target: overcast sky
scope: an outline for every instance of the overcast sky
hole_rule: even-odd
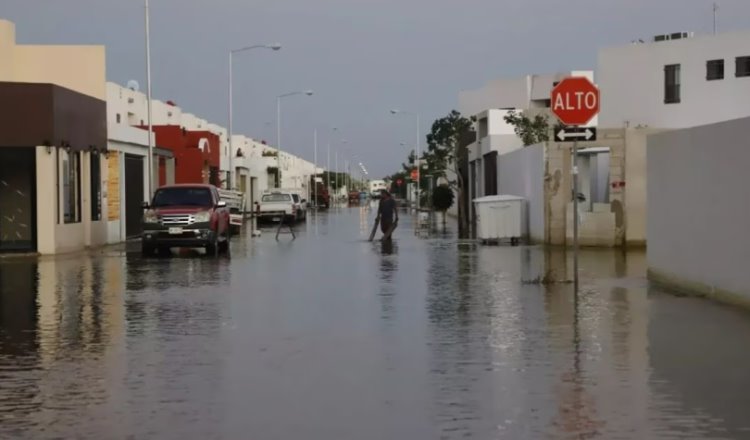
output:
[[[154,98],[174,101],[187,111],[226,126],[228,50],[246,45],[278,41],[285,46],[280,52],[260,51],[246,53],[235,58],[235,132],[275,142],[275,95],[301,89],[315,89],[314,97],[291,97],[284,101],[282,148],[312,160],[312,134],[315,127],[321,129],[319,159],[324,161],[330,126],[338,127],[352,154],[358,155],[376,177],[395,171],[408,152],[399,143],[414,143],[415,131],[413,119],[390,116],[388,109],[396,107],[421,113],[424,132],[434,119],[456,107],[458,91],[478,87],[492,78],[578,69],[595,69],[598,48],[627,43],[636,38],[681,31],[712,32],[712,0],[209,0],[151,0]],[[3,0],[0,16],[16,22],[19,43],[106,44],[108,79],[121,84],[136,78],[145,90],[143,0]],[[720,0],[719,22],[721,31],[750,29],[750,0]]]

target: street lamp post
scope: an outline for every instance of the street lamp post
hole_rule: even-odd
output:
[[[145,0],[145,27],[146,49],[147,90],[147,102],[148,136],[148,158],[147,163],[149,176],[148,177],[148,189],[149,199],[154,193],[153,159],[154,149],[153,129],[152,120],[152,92],[151,69],[150,31],[150,15],[149,0]]]
[[[332,127],[328,141],[327,148],[327,185],[329,193],[329,198],[333,193],[333,187],[331,184],[331,168],[330,153],[333,135],[337,131],[337,127]]]
[[[421,192],[420,183],[421,178],[420,157],[420,116],[418,113],[405,111],[396,109],[394,109],[390,112],[395,115],[398,114],[408,114],[414,116],[416,120],[416,155],[415,162],[418,175],[417,180],[417,189],[416,206],[416,210],[419,211],[420,209],[420,190]]]
[[[281,187],[281,116],[281,102],[282,98],[298,95],[312,96],[315,93],[311,90],[304,91],[296,91],[282,94],[277,96],[277,167],[277,188]]]
[[[262,45],[253,45],[230,51],[229,54],[229,70],[228,113],[228,139],[227,139],[229,150],[229,165],[228,190],[233,188],[234,175],[233,160],[234,154],[232,140],[233,110],[233,56],[238,53],[249,51],[255,49],[269,49],[274,51],[278,51],[282,48],[281,44],[277,43]]]

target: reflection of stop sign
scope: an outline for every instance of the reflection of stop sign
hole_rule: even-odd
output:
[[[600,103],[600,96],[598,88],[586,77],[570,77],[561,81],[558,85],[553,88],[551,95],[551,106],[553,112],[564,125],[585,125],[599,113]]]

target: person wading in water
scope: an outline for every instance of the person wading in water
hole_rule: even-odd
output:
[[[381,231],[387,239],[390,239],[389,233],[393,225],[398,222],[398,209],[395,201],[387,190],[382,190],[378,210],[378,218],[380,222]]]

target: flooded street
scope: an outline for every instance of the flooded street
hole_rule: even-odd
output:
[[[392,245],[366,242],[374,213],[364,208],[342,208],[313,216],[297,228],[297,240],[285,234],[276,242],[270,229],[258,238],[234,238],[231,259],[188,255],[143,259],[137,244],[54,258],[0,260],[0,438],[194,439],[750,439],[750,314],[699,299],[673,296],[647,286],[645,254],[603,250],[582,251],[580,292],[565,282],[546,286],[536,281],[548,274],[559,281],[571,277],[572,256],[538,247],[486,247],[457,239],[451,230],[426,237],[415,237],[410,215],[404,214]]]

